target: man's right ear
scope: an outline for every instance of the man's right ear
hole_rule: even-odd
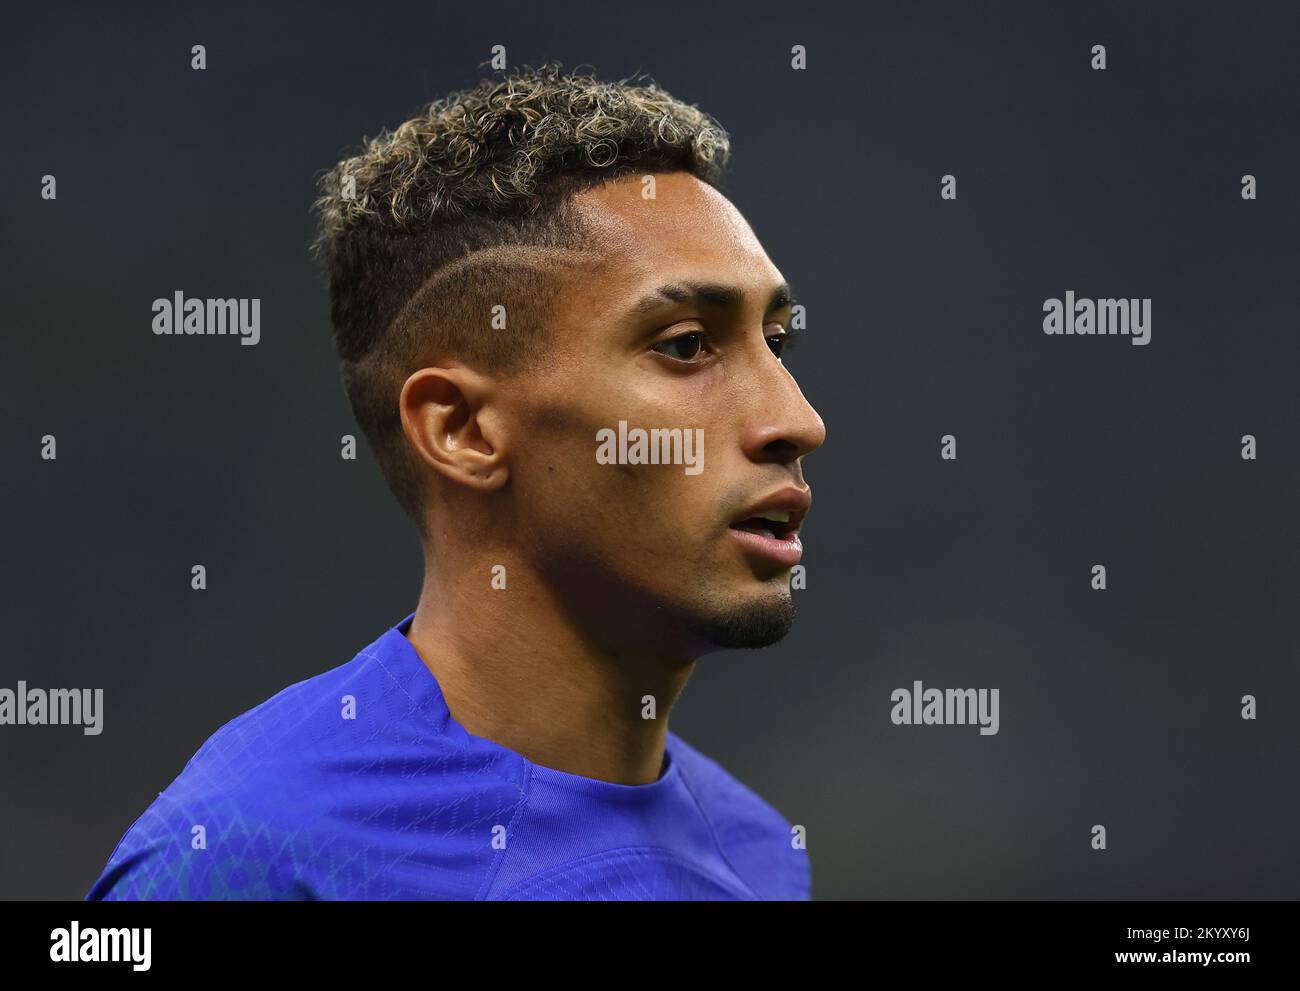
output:
[[[398,402],[404,434],[422,460],[451,481],[487,492],[502,487],[508,476],[505,428],[497,416],[493,379],[463,366],[422,368],[411,375],[404,383]]]

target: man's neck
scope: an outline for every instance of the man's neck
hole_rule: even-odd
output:
[[[490,587],[491,568],[469,569],[483,574],[481,586],[468,591],[464,582],[441,582],[427,570],[421,598],[407,636],[439,684],[452,717],[470,733],[526,756],[534,764],[589,778],[629,785],[649,784],[659,777],[663,762],[669,711],[692,672],[694,661],[640,652],[616,653],[595,645],[556,602],[546,584],[511,566],[508,589]]]

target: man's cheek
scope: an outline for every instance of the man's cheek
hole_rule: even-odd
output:
[[[637,527],[658,547],[679,555],[701,539],[716,514],[709,501],[707,492],[699,485],[700,478],[684,476],[682,467],[673,465],[626,466],[619,476],[621,491],[608,493],[608,501],[620,501],[628,510],[628,523]]]

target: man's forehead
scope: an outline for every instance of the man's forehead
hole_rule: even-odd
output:
[[[687,172],[624,175],[577,194],[572,201],[586,226],[605,248],[616,253],[639,253],[658,248],[681,251],[723,247],[761,254],[762,250],[750,226],[733,204],[718,190]]]
[[[653,284],[687,280],[731,285],[761,294],[782,280],[748,223],[724,195],[688,173],[655,174],[654,197],[642,193],[648,186],[639,175],[628,176],[585,191],[573,199],[590,238],[589,245],[602,256],[598,278],[601,296],[613,302]]]

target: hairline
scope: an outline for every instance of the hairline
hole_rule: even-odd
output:
[[[472,250],[435,270],[410,296],[394,317],[385,335],[392,344],[408,329],[408,323],[417,318],[425,308],[424,304],[447,282],[470,268],[498,264],[527,268],[545,277],[554,278],[556,265],[570,271],[582,268],[600,257],[594,249],[523,243],[494,245]]]

